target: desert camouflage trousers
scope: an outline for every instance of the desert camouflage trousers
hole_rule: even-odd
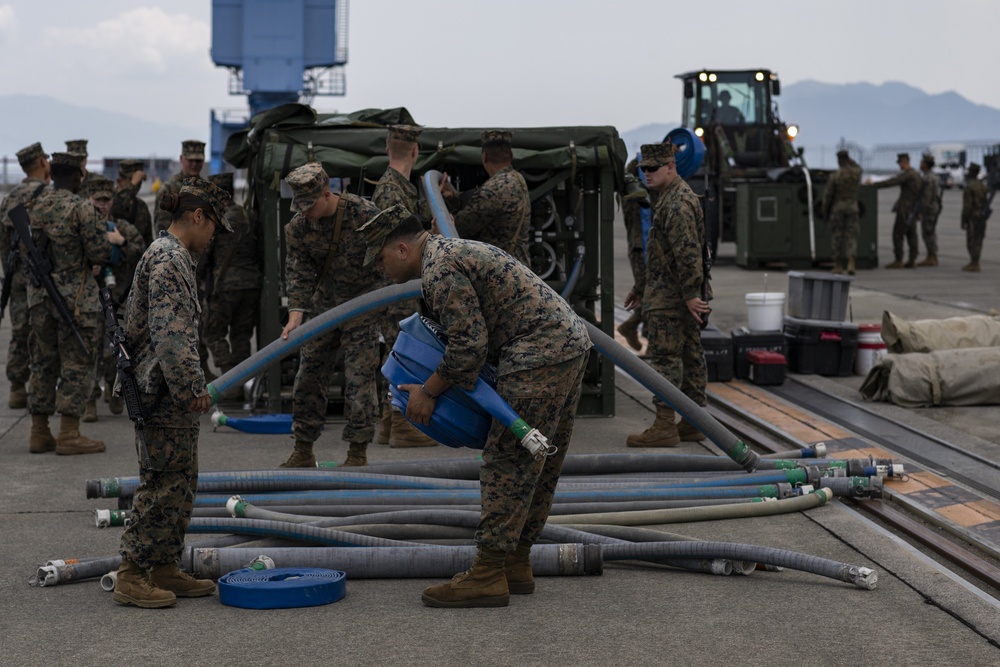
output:
[[[550,445],[558,447],[557,453],[537,462],[509,429],[494,419],[482,456],[484,462],[480,470],[481,498],[481,517],[475,537],[477,544],[487,548],[509,552],[515,548],[519,540],[535,543],[549,515],[556,487],[570,442],[588,353],[555,365],[512,373],[498,378],[497,390],[523,420],[546,436]]]
[[[859,232],[859,215],[857,210],[843,209],[834,208],[831,212],[830,219],[832,258],[835,264],[844,266],[849,259],[857,257],[857,239]]]
[[[982,246],[985,235],[986,227],[984,223],[980,232],[973,228],[976,226],[970,223],[966,228],[966,233],[967,249],[971,260],[975,262],[979,261],[981,256]]]
[[[908,226],[906,225],[908,215],[903,215],[897,211],[894,224],[892,230],[892,237],[894,256],[895,260],[900,261],[904,261],[904,240],[909,252],[906,259],[913,261],[919,256],[919,247],[918,230],[916,225],[912,224]]]
[[[930,210],[921,215],[921,233],[924,244],[928,256],[936,256],[938,252],[938,248],[936,232],[936,227],[940,213],[940,210]]]
[[[29,312],[30,330],[29,341],[31,364],[31,377],[28,390],[29,413],[53,415],[56,411],[63,415],[78,417],[82,415],[95,383],[95,353],[98,343],[98,313],[81,313],[75,317],[77,327],[87,346],[86,353],[80,346],[71,330],[60,318],[54,306],[48,300],[32,307]]]
[[[145,441],[152,463],[151,469],[140,469],[140,483],[134,495],[130,521],[121,538],[120,555],[144,568],[179,560],[183,552],[185,535],[193,509],[197,484],[198,466],[197,449],[199,434],[199,426],[178,428],[146,426],[144,430]],[[136,450],[138,459],[139,444],[136,436]]]
[[[342,328],[339,341],[343,351],[345,380],[344,399],[346,424],[341,439],[350,443],[367,443],[372,440],[379,413],[376,379],[380,367],[379,330],[380,313],[374,313],[351,321]],[[333,378],[336,349],[338,340],[335,335],[327,335],[303,345],[300,351],[300,361],[293,388],[293,436],[296,441],[316,442],[325,421],[328,387]]]
[[[645,312],[645,331],[648,341],[647,352],[649,364],[666,379],[698,405],[706,406],[707,367],[702,346],[699,326],[682,301],[674,308],[649,311]],[[654,396],[653,401],[654,406],[661,407],[666,405]]]

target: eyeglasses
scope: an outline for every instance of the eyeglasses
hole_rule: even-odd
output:
[[[640,167],[641,171],[647,174],[654,173],[660,169],[662,165],[658,165],[654,166],[644,166]]]

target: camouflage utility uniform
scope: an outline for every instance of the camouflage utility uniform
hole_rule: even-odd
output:
[[[217,236],[207,254],[213,275],[213,286],[204,330],[205,342],[221,372],[226,372],[250,356],[253,333],[258,320],[262,277],[260,269],[259,237],[256,228],[251,225],[242,206],[231,204],[224,215],[235,233]]]
[[[48,254],[53,266],[51,278],[66,304],[87,347],[86,351],[82,350],[71,329],[64,323],[44,287],[28,284],[27,297],[30,324],[31,376],[29,391],[29,411],[33,414],[51,415],[56,411],[66,416],[79,417],[83,412],[94,383],[94,356],[98,343],[98,321],[100,310],[97,285],[90,267],[109,263],[112,251],[104,223],[99,221],[95,207],[91,203],[64,189],[51,189],[38,196],[31,211],[32,235],[37,246],[48,237]]]
[[[924,181],[922,203],[920,215],[921,223],[921,234],[928,257],[936,257],[938,252],[936,228],[941,209],[941,192],[940,177],[929,169],[925,172],[921,172],[921,176]]]
[[[981,219],[987,199],[987,189],[985,183],[975,176],[968,179],[963,194],[963,205],[961,219],[961,226],[966,232],[967,248],[971,262],[978,264],[981,254],[983,241],[985,236],[986,222]]]
[[[921,188],[924,182],[917,170],[909,167],[892,178],[876,183],[875,188],[883,188],[901,186],[900,194],[893,208],[895,219],[892,231],[894,257],[897,264],[902,263],[904,254],[904,239],[909,249],[908,262],[910,266],[914,265],[919,252],[918,230],[916,224],[907,224],[911,214],[921,197]]]
[[[678,178],[659,193],[647,242],[645,274],[632,290],[642,298],[642,310],[647,331],[649,362],[657,371],[698,405],[706,406],[707,369],[701,341],[699,324],[688,310],[686,302],[697,297],[702,297],[704,228],[703,212],[697,197],[683,179]],[[655,396],[652,401],[658,409],[666,406]],[[706,301],[711,299],[711,287],[707,286]]]
[[[443,325],[449,341],[437,374],[461,387],[471,390],[485,362],[496,363],[499,377],[496,390],[528,424],[540,430],[559,453],[537,462],[504,425],[494,419],[482,456],[484,462],[480,470],[482,513],[475,541],[484,548],[511,552],[520,541],[535,542],[547,518],[563,463],[569,445],[588,351],[592,345],[585,327],[569,305],[538,277],[508,255],[485,243],[431,236],[426,242],[421,259],[423,296],[434,317]]]
[[[345,203],[340,240],[329,268],[322,276],[331,248],[336,218],[334,214],[314,222],[301,213],[295,215],[285,228],[287,252],[286,277],[289,310],[302,310],[306,316],[314,316],[387,283],[373,267],[363,268],[367,245],[355,229],[379,213],[375,206],[362,198],[347,193],[339,195]],[[353,444],[367,443],[372,440],[378,417],[376,378],[379,366],[378,316],[377,312],[353,320],[342,326],[340,342],[344,352],[346,425],[343,431],[343,440]],[[303,345],[293,391],[293,436],[297,442],[315,442],[325,421],[327,390],[333,376],[333,356],[337,343],[335,336],[324,336]]]
[[[189,403],[206,393],[206,385],[197,350],[198,325],[201,309],[198,301],[194,262],[190,253],[175,236],[163,231],[141,258],[127,304],[126,319],[128,342],[136,364],[135,375],[147,414],[144,435],[152,467],[140,469],[140,483],[134,495],[130,524],[123,533],[120,552],[123,558],[145,568],[176,561],[180,558],[196,491],[198,467],[197,449],[201,415],[188,409]]]
[[[0,229],[0,259],[2,259],[4,274],[11,281],[10,296],[8,301],[12,333],[7,357],[6,376],[11,384],[27,385],[30,377],[29,333],[30,329],[27,296],[28,276],[21,257],[16,258],[11,266],[7,263],[11,248],[19,244],[13,225],[8,215],[10,210],[22,203],[30,208],[30,203],[45,191],[45,183],[39,178],[26,178],[7,194],[0,206],[0,215],[3,225]]]
[[[830,177],[823,192],[822,209],[830,225],[832,249],[832,256],[835,266],[835,271],[842,270],[846,267],[853,273],[857,249],[857,239],[859,232],[859,212],[858,197],[862,169],[853,159],[847,158],[847,163],[837,169]]]
[[[456,196],[448,198],[449,209],[458,210],[454,217],[456,230],[461,238],[489,243],[507,252],[527,266],[530,266],[529,247],[531,205],[527,185],[522,175],[509,165],[495,173],[474,193],[468,203],[459,210],[460,198]]]

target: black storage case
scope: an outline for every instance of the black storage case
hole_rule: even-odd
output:
[[[748,351],[748,361],[750,368],[750,381],[756,385],[765,386],[775,386],[782,385],[785,379],[787,362],[785,356],[779,353],[760,350]]]
[[[735,377],[739,379],[750,379],[750,365],[746,354],[753,350],[760,350],[781,353],[787,357],[786,337],[782,331],[756,331],[752,332],[745,328],[732,329],[732,336],[735,365]]]
[[[701,341],[706,362],[708,379],[709,382],[727,382],[733,379],[734,375],[733,345],[731,337],[726,335],[717,328],[711,325],[701,331]]]
[[[790,372],[805,374],[816,374],[826,376],[849,376],[853,374],[854,361],[858,343],[858,327],[857,323],[801,319],[785,316],[784,321],[784,335],[787,340],[789,351],[788,359]]]

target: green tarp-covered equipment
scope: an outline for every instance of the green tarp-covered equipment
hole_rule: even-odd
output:
[[[558,291],[563,292],[576,261],[582,262],[582,271],[567,297],[580,315],[601,325],[610,336],[613,332],[614,316],[613,266],[613,232],[616,193],[624,187],[625,146],[614,127],[512,128],[514,165],[526,177],[532,201],[530,256],[532,269]],[[385,146],[388,124],[418,124],[405,108],[363,110],[347,114],[322,114],[303,104],[286,104],[256,115],[247,129],[229,137],[223,158],[235,167],[247,169],[247,210],[261,222],[265,247],[260,343],[266,344],[277,337],[281,329],[280,314],[283,292],[284,226],[290,219],[291,191],[283,181],[290,171],[308,162],[319,161],[333,181],[331,186],[369,197],[388,164]],[[421,173],[432,169],[447,173],[465,197],[486,180],[481,158],[481,134],[484,128],[423,128],[419,138],[419,156],[412,175],[415,184]],[[593,354],[579,409],[580,414],[611,416],[614,412],[613,368]],[[271,372],[267,382],[270,410],[280,411],[281,373]]]

